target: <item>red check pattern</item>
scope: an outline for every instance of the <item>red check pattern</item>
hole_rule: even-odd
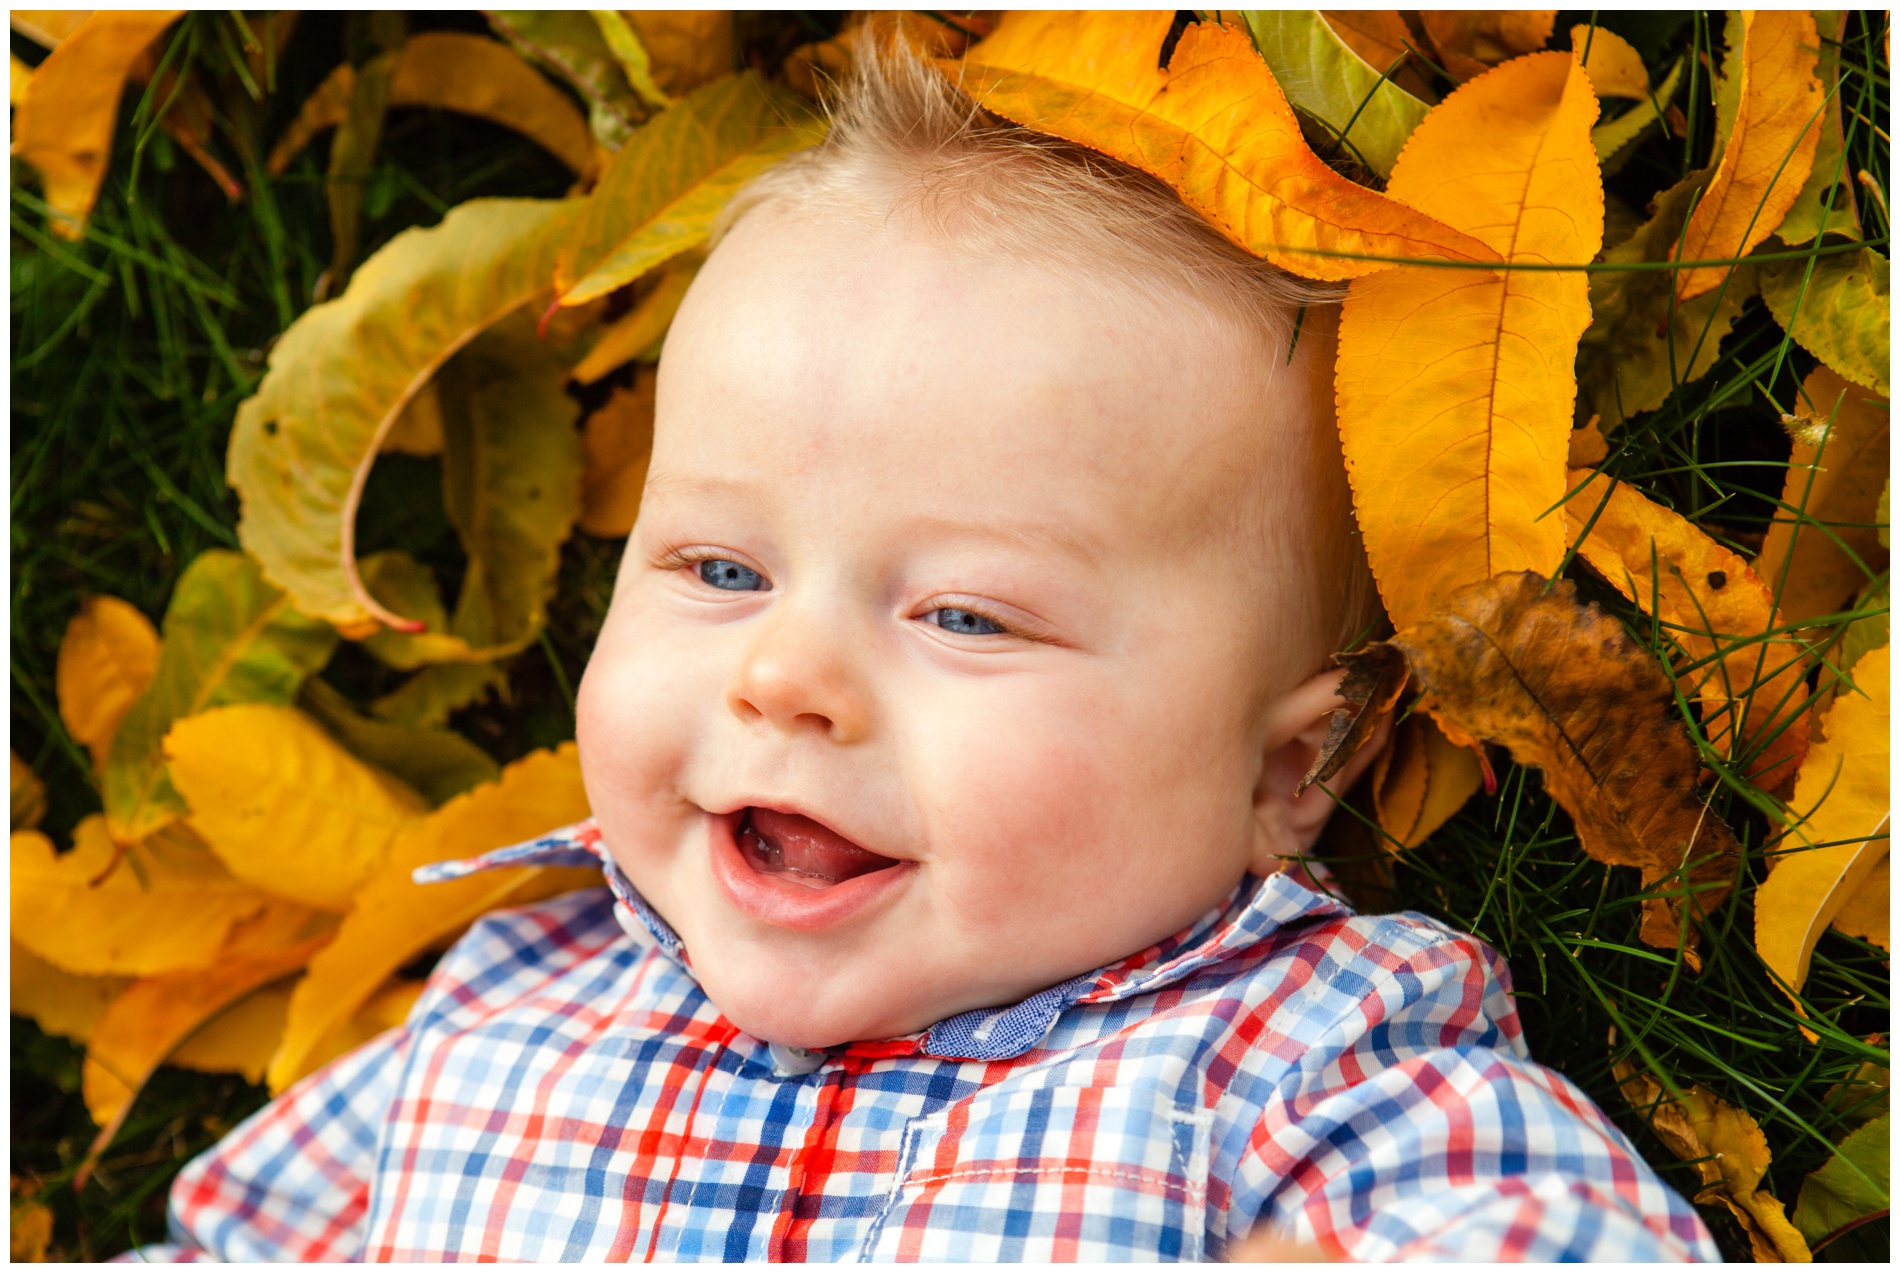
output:
[[[954,1017],[917,1036],[800,1055],[739,1033],[700,992],[672,934],[612,866],[592,826],[432,871],[435,877],[520,862],[602,861],[609,886],[484,918],[441,962],[407,1024],[301,1082],[180,1173],[172,1194],[172,1241],[132,1258],[278,1260],[963,1260],[1206,1259],[1258,1223],[1356,1259],[1715,1259],[1704,1226],[1573,1085],[1526,1059],[1504,967],[1484,945],[1416,916],[1363,917],[1287,876],[1245,881],[1226,905],[1166,943],[1008,1008]]]

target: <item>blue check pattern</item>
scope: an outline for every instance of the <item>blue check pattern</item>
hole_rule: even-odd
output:
[[[484,917],[440,963],[406,1024],[302,1081],[181,1172],[172,1193],[172,1241],[133,1258],[259,1260],[1054,1260],[1211,1258],[1258,1223],[1346,1258],[1367,1259],[1685,1260],[1718,1258],[1703,1224],[1575,1087],[1527,1059],[1504,967],[1487,946],[1416,915],[1365,917],[1287,875],[1245,880],[1223,906],[1165,943],[1006,1008],[953,1017],[918,1035],[802,1054],[739,1033],[703,995],[673,934],[612,865],[595,827],[587,822],[513,849],[430,869],[439,878],[503,865],[601,863],[608,886]]]

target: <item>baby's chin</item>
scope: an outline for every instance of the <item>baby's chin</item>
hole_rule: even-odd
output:
[[[853,992],[851,987],[837,986],[817,990],[793,977],[760,976],[755,970],[725,977],[715,968],[702,968],[694,967],[709,998],[727,1020],[744,1033],[764,1041],[812,1050],[916,1034],[946,1016],[902,1010],[899,1004],[882,1002],[891,990]]]

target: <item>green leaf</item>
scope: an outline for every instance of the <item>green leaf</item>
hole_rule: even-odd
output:
[[[576,201],[495,199],[464,202],[434,227],[401,233],[360,267],[343,297],[307,311],[280,337],[258,393],[240,407],[231,438],[226,474],[242,500],[239,538],[273,582],[290,592],[300,610],[338,624],[359,625],[371,618],[400,628],[414,625],[376,602],[361,583],[354,555],[355,519],[364,483],[384,437],[410,400],[441,366],[479,334],[547,289],[556,247],[580,207]]]
[[[1889,261],[1870,249],[1813,257],[1812,274],[1808,275],[1809,260],[1796,259],[1774,262],[1760,267],[1762,295],[1774,317],[1802,346],[1847,380],[1890,398],[1889,363],[1890,333]]]
[[[480,700],[492,689],[506,689],[506,675],[491,663],[443,662],[424,667],[395,690],[372,704],[372,709],[378,719],[417,728],[438,728],[444,725],[452,713]]]
[[[1662,85],[1654,91],[1653,101],[1638,101],[1621,115],[1592,129],[1591,136],[1598,155],[1610,172],[1619,169],[1621,164],[1611,162],[1650,128],[1663,119],[1662,110],[1667,107],[1678,89],[1686,64],[1686,58],[1678,58]]]
[[[1428,105],[1382,76],[1386,68],[1371,66],[1341,40],[1317,10],[1250,10],[1242,14],[1256,46],[1292,105],[1327,125],[1335,135],[1344,133],[1346,142],[1381,176],[1388,176],[1402,146],[1429,109]]]
[[[320,679],[307,681],[298,699],[298,705],[318,721],[339,743],[358,758],[381,768],[410,785],[434,807],[499,775],[499,767],[485,752],[462,736],[449,730],[415,728],[372,719],[359,714],[340,693]]]
[[[120,724],[103,768],[102,795],[112,838],[123,844],[141,840],[185,812],[185,805],[167,775],[161,743],[174,722],[218,706],[243,703],[289,704],[305,680],[327,662],[338,638],[330,626],[296,612],[289,597],[270,585],[250,558],[227,550],[209,550],[194,560],[179,579],[163,622],[163,642],[157,675]]]
[[[1811,1245],[1853,1223],[1888,1209],[1890,1193],[1890,1115],[1882,1115],[1851,1133],[1839,1143],[1838,1154],[1808,1176],[1802,1187],[1791,1220]]]
[[[784,156],[817,142],[823,128],[804,99],[768,85],[756,71],[718,79],[693,91],[638,132],[614,158],[560,252],[555,278],[562,305],[578,305],[611,292],[674,256],[705,241],[719,212],[744,183]]]
[[[619,10],[592,10],[591,14],[605,42],[618,62],[628,82],[646,104],[655,108],[662,108],[671,104],[672,99],[654,82],[650,58],[643,41]]]
[[[647,118],[649,111],[631,85],[597,24],[587,11],[545,10],[485,10],[490,25],[522,54],[548,68],[574,88],[589,106],[590,128],[597,141],[611,151],[621,148],[638,124]]]
[[[1675,301],[1675,274],[1667,270],[1593,272],[1590,276],[1591,323],[1579,343],[1577,366],[1579,396],[1584,417],[1600,415],[1600,429],[1606,434],[1632,416],[1659,407],[1677,385],[1698,379],[1714,365],[1720,341],[1726,336],[1755,288],[1755,267],[1736,268],[1726,284],[1680,304]],[[1603,254],[1605,263],[1659,262],[1677,258],[1682,231],[1696,198],[1713,171],[1705,168],[1657,196],[1650,219],[1625,241]]]
[[[445,617],[433,580],[422,566],[401,554],[378,554],[372,592],[425,624],[423,632],[380,631],[365,642],[372,653],[393,667],[411,668],[438,661],[485,661],[519,651],[539,635],[546,602],[555,588],[560,549],[579,514],[582,461],[581,437],[574,427],[577,405],[563,390],[568,362],[560,350],[536,340],[530,315],[524,314],[477,338],[445,366],[436,379],[445,442],[443,456],[444,504],[469,560],[453,616]]]

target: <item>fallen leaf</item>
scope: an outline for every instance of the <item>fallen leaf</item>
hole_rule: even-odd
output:
[[[84,1044],[112,1002],[134,979],[120,976],[90,976],[71,973],[41,958],[15,938],[10,946],[10,1012],[33,1019],[44,1032]]]
[[[270,1059],[281,1041],[293,984],[285,979],[250,993],[208,1019],[172,1051],[165,1064],[206,1073],[234,1073],[253,1084],[262,1083]]]
[[[306,614],[347,625],[371,618],[401,630],[413,625],[376,603],[364,588],[354,556],[355,518],[368,471],[386,434],[411,398],[445,363],[478,335],[546,290],[556,244],[577,212],[577,202],[479,198],[459,204],[434,227],[404,231],[357,269],[344,296],[306,311],[278,340],[259,391],[239,408],[229,447],[227,473],[241,500],[240,541]]]
[[[139,609],[113,596],[87,597],[68,625],[57,659],[56,686],[61,717],[72,737],[90,750],[96,767],[103,767],[112,739],[127,711],[152,682],[159,664],[160,646],[158,632]]]
[[[449,663],[426,665],[389,694],[371,704],[375,718],[407,727],[429,729],[443,727],[452,713],[484,699],[493,691],[507,692],[507,676],[492,663]]]
[[[1890,733],[1889,728],[1889,648],[1885,647],[1864,657],[1855,668],[1856,689],[1843,689],[1821,719],[1823,737],[1811,747],[1802,765],[1790,804],[1789,825],[1767,878],[1755,896],[1755,944],[1760,957],[1787,993],[1796,995],[1804,985],[1817,939],[1888,851]]]
[[[1371,25],[1383,14],[1397,21],[1396,11],[1376,11],[1351,15],[1306,10],[1245,10],[1243,16],[1254,43],[1291,106],[1324,123],[1348,150],[1380,177],[1389,174],[1402,146],[1427,113],[1428,104],[1385,74],[1408,57],[1402,46],[1386,53],[1358,28]],[[1343,25],[1349,17],[1360,20],[1354,25]]]
[[[1606,28],[1575,25],[1570,30],[1571,47],[1580,59],[1598,98],[1617,97],[1648,101],[1650,93],[1649,75],[1641,56],[1627,40]]]
[[[1868,941],[1891,952],[1890,919],[1890,861],[1888,855],[1883,855],[1858,888],[1848,897],[1830,924],[1836,931]]]
[[[595,22],[587,11],[551,10],[483,10],[491,26],[521,53],[552,71],[575,89],[589,107],[589,128],[596,140],[609,151],[618,150],[649,111],[634,91]]]
[[[426,985],[424,981],[395,977],[379,989],[354,1015],[331,1030],[315,1047],[305,1061],[306,1069],[313,1071],[350,1052],[389,1030],[404,1024]]]
[[[658,276],[655,284],[628,313],[605,329],[591,351],[571,371],[570,378],[581,384],[592,384],[631,360],[650,353],[664,337],[703,260],[695,254],[684,254],[653,272]]]
[[[79,27],[84,20],[95,12],[90,10],[9,10],[10,28],[45,48],[52,49]]]
[[[1888,260],[1868,247],[1854,252],[1767,263],[1760,268],[1761,293],[1776,321],[1801,345],[1844,378],[1886,397],[1890,395],[1890,292]]]
[[[1822,92],[1817,73],[1819,40],[1811,11],[1742,10],[1745,36],[1738,74],[1739,110],[1709,185],[1688,220],[1680,260],[1714,260],[1743,257],[1775,231],[1808,180],[1821,131]],[[1676,283],[1677,300],[1686,301],[1716,288],[1728,274],[1729,266],[1709,266],[1680,271]]]
[[[325,941],[321,939],[268,954],[220,959],[214,967],[157,975],[136,982],[111,1004],[93,1032],[82,1072],[82,1096],[99,1131],[96,1146],[109,1145],[133,1100],[159,1065],[200,1026],[246,995],[303,967]]]
[[[1848,1134],[1840,1143],[1836,1154],[1804,1180],[1792,1217],[1794,1225],[1813,1248],[1821,1248],[1825,1239],[1851,1226],[1887,1214],[1890,1207],[1890,1115],[1881,1115]]]
[[[1592,129],[1592,139],[1606,177],[1621,169],[1623,159],[1628,159],[1627,148],[1657,123],[1665,121],[1668,105],[1675,96],[1688,62],[1687,58],[1678,58],[1654,93],[1612,120],[1600,123]]]
[[[37,1198],[29,1195],[40,1187],[36,1180],[11,1176],[10,1221],[10,1259],[15,1263],[32,1263],[46,1261],[53,1234],[54,1218],[51,1208]]]
[[[399,414],[382,441],[379,451],[383,453],[393,452],[425,457],[439,456],[446,445],[437,382],[432,380],[411,398]]]
[[[1403,199],[1367,189],[1331,170],[1309,147],[1273,73],[1243,33],[1212,23],[1194,23],[1182,34],[1165,69],[1158,58],[1174,17],[1169,11],[1059,12],[1013,11],[950,72],[981,106],[1017,123],[1102,152],[1157,177],[1237,245],[1295,273],[1329,281],[1354,278],[1386,269],[1394,262],[1432,258],[1493,262],[1498,252]]]
[[[33,72],[31,67],[16,54],[10,53],[10,106],[17,108],[24,99],[26,90],[31,81]]]
[[[46,805],[46,792],[43,782],[17,753],[10,750],[11,832],[36,827],[44,816]]]
[[[1725,284],[1684,304],[1677,303],[1670,272],[1662,270],[1602,270],[1590,274],[1589,296],[1592,318],[1579,343],[1576,371],[1582,410],[1598,415],[1606,435],[1632,417],[1660,406],[1677,386],[1701,378],[1714,364],[1719,348],[1755,287],[1756,267],[1739,269]],[[1711,175],[1704,169],[1656,196],[1650,219],[1622,243],[1603,254],[1605,265],[1634,265],[1688,259],[1680,240],[1689,212]]]
[[[481,873],[443,884],[416,885],[410,877],[417,866],[472,855],[519,841],[586,816],[588,807],[573,743],[552,752],[536,752],[504,769],[499,780],[451,800],[395,842],[384,867],[359,892],[334,942],[312,960],[309,971],[294,993],[284,1041],[268,1072],[275,1093],[314,1068],[312,1057],[325,1035],[355,1014],[394,973],[415,956],[543,878],[581,881],[569,887],[585,887],[587,873],[533,867]]]
[[[213,709],[176,722],[164,741],[173,781],[189,805],[191,824],[235,876],[269,893],[315,907],[342,912],[360,887],[382,867],[392,842],[427,811],[426,802],[406,785],[353,757],[311,718],[291,707],[250,704]]]
[[[1364,62],[1382,72],[1397,67],[1387,76],[1402,88],[1425,103],[1437,100],[1417,53],[1419,43],[1398,10],[1323,10],[1318,12],[1327,24]],[[1254,11],[1247,11],[1245,15],[1251,25]]]
[[[574,306],[604,296],[670,259],[705,242],[720,211],[741,186],[776,161],[815,142],[822,133],[808,105],[795,95],[770,86],[754,71],[705,84],[657,116],[617,153],[561,248],[553,273],[561,306]]]
[[[616,389],[610,399],[587,418],[583,440],[585,459],[581,529],[590,535],[621,538],[629,533],[638,514],[653,438],[656,373],[642,368],[631,387]]]
[[[1798,437],[1794,442],[1777,512],[1755,564],[1756,571],[1776,593],[1783,617],[1792,624],[1834,613],[1887,567],[1888,551],[1879,540],[1878,511],[1890,464],[1890,407],[1864,389],[1853,387],[1826,366],[1818,366],[1807,377],[1801,389],[1802,405],[1821,426],[1820,437]]]
[[[1483,784],[1483,764],[1472,750],[1453,744],[1424,712],[1414,712],[1397,725],[1392,745],[1376,760],[1373,775],[1374,808],[1380,826],[1399,848],[1416,848],[1460,810]]]
[[[994,30],[996,11],[962,11],[957,14],[952,25],[937,11],[860,10],[852,12],[834,37],[799,46],[786,59],[780,72],[785,82],[801,95],[815,100],[825,96],[826,86],[844,82],[860,45],[867,43],[885,49],[904,48],[910,55],[924,59],[958,57],[974,42]]]
[[[644,9],[621,12],[644,46],[653,83],[666,94],[677,98],[734,70],[734,13],[727,10],[694,10]]]
[[[1646,1074],[1638,1074],[1627,1059],[1613,1066],[1624,1097],[1676,1157],[1692,1163],[1703,1185],[1694,1200],[1723,1202],[1745,1231],[1757,1262],[1809,1262],[1812,1258],[1805,1241],[1786,1216],[1781,1203],[1760,1186],[1772,1158],[1765,1137],[1752,1117],[1696,1085],[1684,1089],[1679,1100],[1666,1095],[1660,1084]]]
[[[572,102],[507,45],[487,37],[459,32],[437,31],[410,35],[392,65],[387,104],[390,109],[415,107],[450,110],[505,126],[537,143],[576,173],[584,172],[593,161],[594,142],[584,117]],[[272,175],[282,175],[296,155],[321,133],[344,122],[357,73],[347,61],[337,66],[309,97],[271,151],[267,167]]]
[[[11,842],[11,936],[42,958],[69,972],[93,976],[143,976],[210,965],[219,956],[233,928],[265,908],[268,896],[233,877],[208,849],[177,837],[157,837],[119,853],[98,814],[76,826],[72,851],[57,855],[49,838],[36,831],[14,832]]]
[[[245,702],[288,704],[305,678],[325,665],[337,639],[330,628],[295,611],[289,598],[266,582],[251,559],[233,551],[209,550],[192,561],[178,581],[164,619],[164,636],[156,676],[122,719],[102,768],[102,796],[112,836],[122,844],[137,843],[182,814],[185,806],[166,773],[161,743],[175,721],[211,708]]]
[[[1327,733],[1309,769],[1295,789],[1296,796],[1316,782],[1323,782],[1337,773],[1368,740],[1395,703],[1408,678],[1404,659],[1397,649],[1381,642],[1361,651],[1335,653],[1332,660],[1346,671],[1335,692],[1346,704],[1331,711]]]
[[[590,10],[591,15],[605,42],[619,64],[629,84],[646,107],[658,109],[670,105],[673,97],[655,83],[649,57],[644,43],[624,14],[615,10]]]
[[[46,203],[55,211],[49,227],[64,238],[80,238],[108,168],[121,93],[131,68],[149,44],[186,11],[178,10],[94,11],[64,36],[36,69],[12,115],[13,156],[35,167],[41,176]]]
[[[1342,309],[1336,375],[1338,421],[1367,555],[1388,612],[1399,627],[1418,620],[1463,585],[1518,569],[1554,573],[1563,555],[1563,527],[1548,511],[1563,497],[1563,467],[1573,423],[1574,350],[1590,316],[1582,273],[1400,268],[1353,281]],[[1542,53],[1518,59],[1447,97],[1414,133],[1387,186],[1390,195],[1480,237],[1517,265],[1589,261],[1600,245],[1603,201],[1589,129],[1597,109],[1587,79],[1568,53]]]
[[[1852,172],[1845,163],[1840,98],[1840,41],[1844,28],[1846,11],[1814,11],[1820,38],[1817,71],[1826,102],[1820,134],[1808,178],[1776,230],[1776,237],[1787,245],[1804,245],[1823,233],[1855,239],[1860,237],[1859,219],[1852,187]]]
[[[1573,469],[1594,467],[1602,462],[1609,454],[1609,446],[1599,427],[1600,416],[1592,416],[1586,423],[1572,431],[1568,451],[1567,465]]]
[[[1573,584],[1519,571],[1468,586],[1450,597],[1439,610],[1403,628],[1392,638],[1427,694],[1422,703],[1455,746],[1500,743],[1520,762],[1543,769],[1545,789],[1572,817],[1583,852],[1599,861],[1639,869],[1645,889],[1662,888],[1644,904],[1643,941],[1658,947],[1694,946],[1695,932],[1683,922],[1685,892],[1705,916],[1719,907],[1730,887],[1739,850],[1732,833],[1698,793],[1701,763],[1675,711],[1670,684],[1650,654],[1599,608],[1578,602]]]
[[[401,780],[435,806],[499,776],[499,767],[481,748],[454,731],[436,728],[413,728],[367,717],[357,712],[341,694],[319,679],[307,682],[298,699],[298,706],[320,723],[349,753]]]
[[[1764,790],[1786,790],[1806,753],[1807,661],[1802,646],[1767,635],[1781,626],[1770,588],[1739,555],[1725,548],[1679,515],[1648,499],[1632,486],[1584,469],[1569,473],[1574,493],[1565,504],[1566,528],[1581,557],[1612,586],[1662,623],[1665,633],[1705,668],[1684,673],[1703,701],[1702,729],[1711,746],[1733,761],[1756,751],[1743,769]]]
[[[1464,10],[1456,11],[1418,11],[1418,19],[1439,55],[1440,64],[1457,80],[1469,80],[1514,57],[1544,48],[1553,34],[1557,11],[1518,11]]]

